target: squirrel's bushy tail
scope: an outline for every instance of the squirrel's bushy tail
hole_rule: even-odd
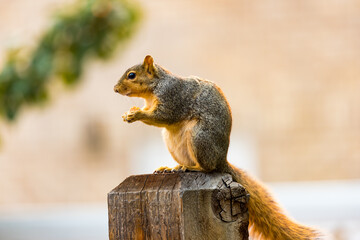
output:
[[[270,193],[259,183],[242,170],[231,166],[232,175],[235,181],[243,185],[250,195],[250,198],[248,203],[249,217],[249,225],[250,235],[256,239],[273,240],[308,240],[319,239],[319,235],[318,232],[308,227],[300,225],[289,219],[278,205],[273,199]]]

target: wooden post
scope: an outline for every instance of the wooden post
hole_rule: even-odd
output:
[[[248,213],[246,204],[249,196],[241,185],[232,181],[230,174],[192,172],[185,173],[170,173],[130,176],[108,194],[109,234],[109,240],[153,239],[212,240],[210,239],[243,240],[248,239]]]

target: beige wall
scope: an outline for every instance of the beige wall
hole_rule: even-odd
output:
[[[264,1],[260,2],[227,0],[215,2],[203,1],[141,1],[145,14],[144,22],[138,33],[123,52],[118,54],[110,63],[91,62],[81,84],[69,91],[58,85],[52,87],[53,95],[52,101],[42,107],[32,107],[25,110],[14,124],[0,123],[2,143],[0,163],[0,204],[37,202],[104,201],[107,192],[128,175],[141,172],[146,173],[162,164],[175,165],[161,142],[160,130],[140,123],[126,124],[121,121],[121,114],[132,106],[142,104],[140,100],[126,98],[113,93],[113,85],[126,68],[140,62],[146,54],[152,54],[157,62],[179,75],[197,75],[212,80],[222,87],[232,107],[234,123],[232,144],[245,146],[253,154],[230,155],[239,167],[254,161],[250,170],[266,181],[319,180],[326,179],[347,179],[360,177],[360,55],[360,4],[356,1]],[[4,56],[7,47],[14,45],[32,45],[48,22],[51,10],[58,6],[63,6],[63,1],[57,0],[45,1],[16,0],[12,1],[0,1],[0,56]]]

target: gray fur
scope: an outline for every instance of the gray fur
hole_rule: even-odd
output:
[[[147,124],[162,127],[169,131],[165,135],[169,137],[167,141],[179,141],[167,143],[170,153],[173,149],[177,153],[178,159],[176,159],[179,163],[192,165],[184,167],[198,167],[198,170],[211,171],[215,170],[220,171],[227,171],[229,166],[226,160],[232,121],[230,108],[225,98],[220,89],[212,82],[195,77],[189,77],[185,78],[174,75],[160,66],[153,63],[152,58],[146,57],[143,64],[136,65],[128,69],[121,78],[115,87],[115,91],[125,95],[132,93],[133,96],[144,97],[155,96],[157,101],[155,109],[149,110],[140,110],[136,112],[129,112],[125,114],[124,120],[128,122],[133,122],[139,120]],[[136,72],[137,76],[135,79],[127,79],[128,72]],[[181,149],[177,149],[181,141]],[[193,125],[186,125],[191,122]],[[182,141],[189,138],[186,142]]]
[[[166,72],[159,66],[157,66],[158,71],[158,82],[154,89],[154,93],[161,102],[154,113],[158,120],[166,122],[170,124],[175,124],[187,120],[192,120],[194,119],[198,121],[193,130],[193,149],[199,164],[205,171],[220,170],[227,166],[226,157],[228,149],[232,121],[230,108],[224,96],[219,88],[212,82],[195,77],[184,78],[175,76]]]

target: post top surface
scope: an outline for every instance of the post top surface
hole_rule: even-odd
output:
[[[108,194],[117,194],[123,192],[137,192],[146,190],[147,191],[163,191],[167,190],[184,192],[182,191],[188,191],[206,189],[215,189],[220,182],[227,181],[231,181],[232,179],[230,175],[225,173],[215,173],[193,172],[187,172],[183,173],[165,173],[155,174],[133,175],[127,178]]]

